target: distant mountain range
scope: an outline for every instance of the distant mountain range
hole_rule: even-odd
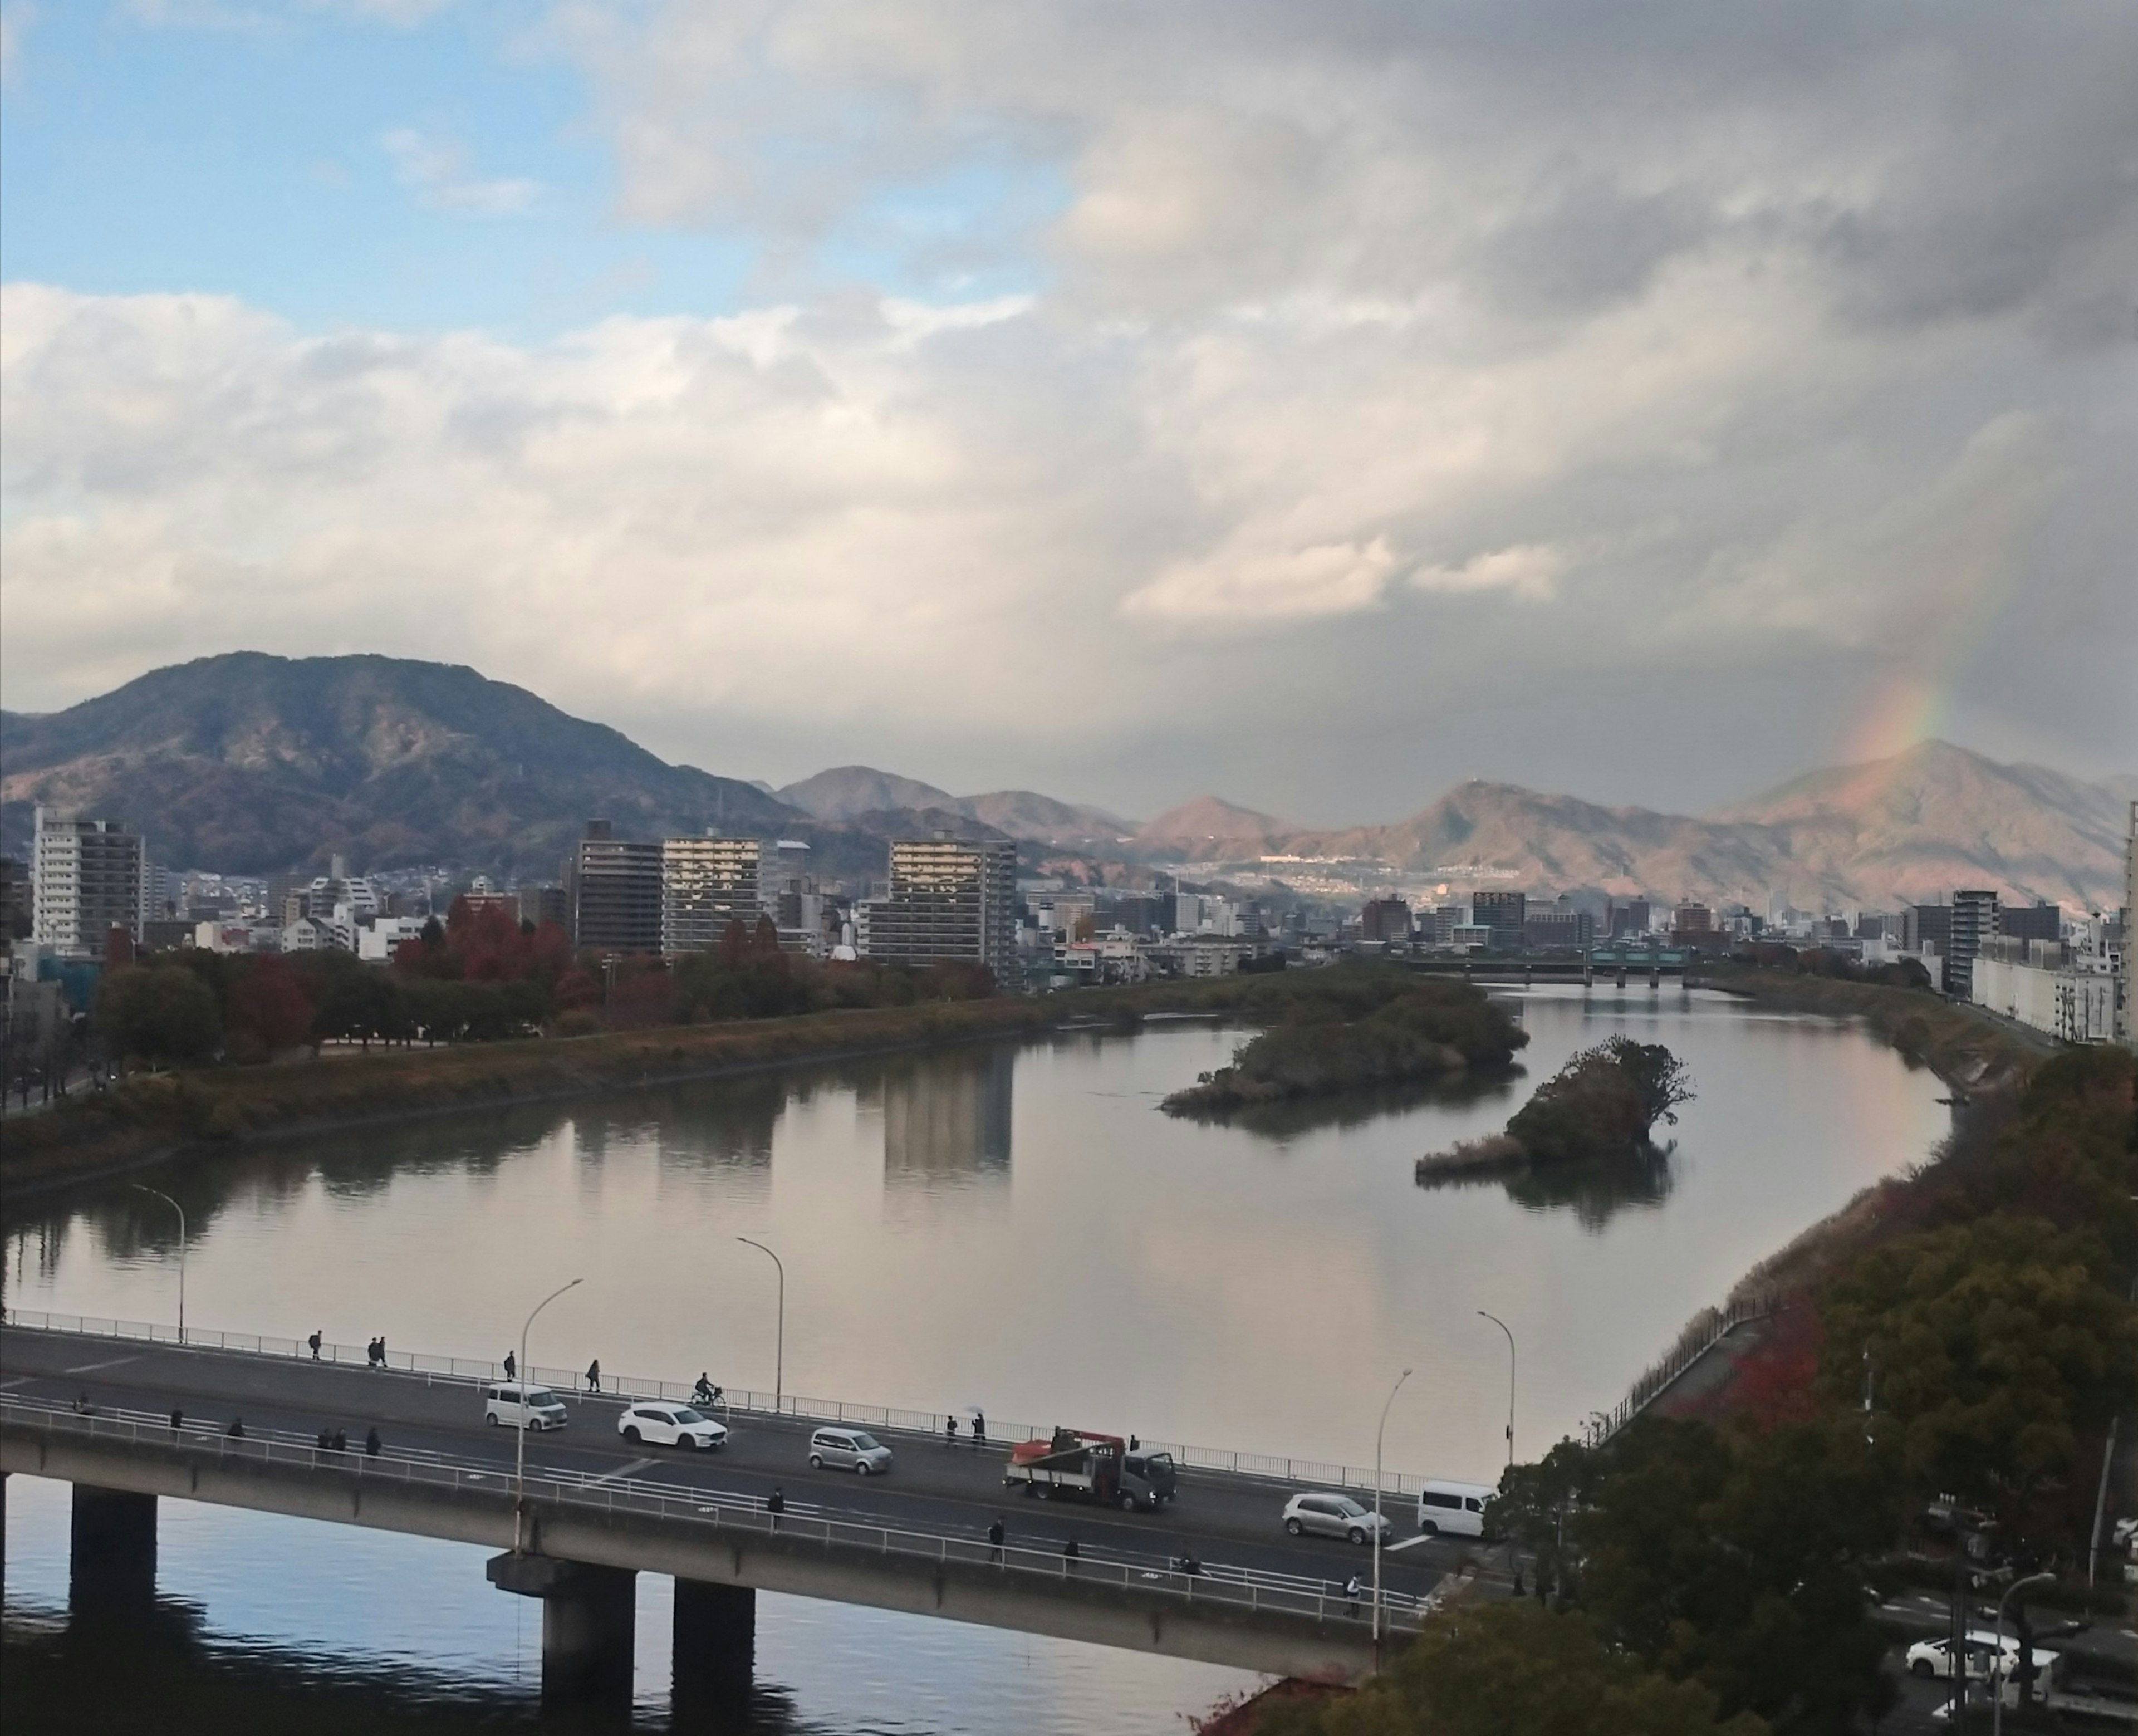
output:
[[[117,817],[146,832],[158,861],[251,873],[318,868],[335,851],[371,870],[428,863],[548,876],[590,815],[610,817],[621,836],[658,837],[720,829],[804,837],[827,875],[880,875],[886,838],[944,831],[1024,841],[1030,857],[1249,870],[1289,880],[1341,878],[1343,861],[1372,862],[1413,881],[1745,902],[1760,909],[1774,892],[1804,908],[1887,905],[1973,885],[2091,909],[2120,902],[2130,778],[2091,783],[2033,765],[2004,765],[1940,741],[1872,763],[1818,771],[1703,817],[1608,807],[1501,783],[1468,783],[1396,823],[1316,830],[1206,796],[1144,823],[1026,790],[958,797],[930,784],[863,766],[837,767],[779,790],[664,762],[609,728],[573,718],[530,694],[460,666],[367,656],[291,660],[246,651],[164,669],[56,714],[0,714],[0,848],[22,854],[37,802]]]

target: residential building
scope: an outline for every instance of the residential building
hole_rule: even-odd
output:
[[[2112,1041],[2117,1032],[2120,978],[2118,955],[2089,935],[2075,944],[1997,936],[1989,937],[1970,963],[1970,997],[1975,1004],[2076,1045]]]
[[[1651,922],[1650,904],[1645,898],[1623,901],[1613,900],[1608,908],[1608,931],[1611,938],[1616,939],[1647,934]]]
[[[718,946],[731,924],[739,921],[753,929],[764,909],[762,895],[765,848],[760,839],[709,836],[668,839],[661,845],[661,951],[674,954]]]
[[[1086,984],[1140,983],[1150,975],[1150,954],[1140,936],[1125,928],[1117,926],[1087,939],[1057,938],[1052,950],[1054,973]]]
[[[428,919],[409,916],[383,916],[356,931],[355,954],[364,962],[383,964],[391,963],[397,948],[406,942],[419,940]]]
[[[38,807],[35,810],[33,939],[54,947],[62,956],[101,958],[110,931],[116,928],[135,938],[144,917],[145,852],[143,839],[116,821],[85,818],[76,813]]]
[[[1401,898],[1388,897],[1370,900],[1363,906],[1360,917],[1360,940],[1367,944],[1408,942],[1412,936],[1412,918],[1410,906]]]
[[[1945,991],[1950,997],[1961,1000],[1972,1000],[1972,967],[1984,943],[1997,935],[1999,896],[1994,890],[1967,890],[1955,892],[1950,907],[1950,946],[1945,954]]]
[[[1686,901],[1678,905],[1673,912],[1672,932],[1673,939],[1680,944],[1697,945],[1712,938],[1716,931],[1711,908],[1696,901]]]
[[[515,892],[519,920],[539,926],[550,922],[569,931],[570,911],[564,887],[555,885],[518,886]]]
[[[1149,949],[1151,963],[1171,975],[1193,978],[1216,977],[1235,973],[1256,953],[1252,944],[1213,934],[1178,935]]]
[[[1483,890],[1472,895],[1472,924],[1491,930],[1491,944],[1496,950],[1519,951],[1523,944],[1528,901],[1526,895],[1520,891]]]
[[[1451,928],[1449,944],[1459,951],[1470,952],[1487,949],[1493,944],[1495,931],[1488,926],[1475,924],[1458,924]]]
[[[662,845],[616,839],[607,819],[591,819],[571,859],[568,887],[574,939],[579,947],[604,953],[658,953],[662,946]]]
[[[33,884],[24,863],[19,859],[0,856],[0,939],[11,943],[17,939],[27,939],[33,931],[34,918]]]
[[[879,963],[917,968],[940,963],[973,963],[988,965],[1001,984],[1013,983],[1018,975],[1016,846],[1009,840],[968,841],[940,835],[930,841],[896,841],[889,846],[888,894],[857,906],[864,935],[857,939],[862,952]]]

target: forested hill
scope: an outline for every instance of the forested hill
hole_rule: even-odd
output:
[[[240,873],[310,868],[339,851],[365,870],[433,862],[549,875],[589,815],[609,817],[620,836],[652,838],[722,827],[784,830],[807,818],[749,783],[663,762],[612,728],[572,717],[530,693],[461,666],[368,655],[300,659],[242,651],[154,671],[111,692],[51,714],[0,714],[0,840],[9,855],[24,851],[38,802],[120,818],[147,835],[154,861]]]

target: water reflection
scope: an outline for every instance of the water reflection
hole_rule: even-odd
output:
[[[1675,1140],[1667,1146],[1603,1157],[1525,1167],[1513,1173],[1423,1172],[1416,1178],[1418,1187],[1428,1190],[1500,1186],[1507,1197],[1527,1211],[1541,1212],[1570,1208],[1576,1221],[1587,1231],[1601,1231],[1622,1210],[1657,1208],[1670,1197],[1677,1184]]]
[[[1526,1077],[1525,1069],[1516,1065],[1504,1069],[1464,1071],[1440,1077],[1325,1096],[1302,1097],[1236,1108],[1199,1111],[1184,1118],[1210,1125],[1231,1127],[1281,1144],[1319,1129],[1347,1129],[1428,1107],[1457,1109],[1513,1098],[1518,1084]]]
[[[1005,1046],[989,1047],[888,1064],[881,1075],[862,1089],[862,1101],[879,1098],[884,1122],[884,1171],[886,1187],[929,1189],[949,1181],[1007,1180],[1011,1163],[1014,1052]]]

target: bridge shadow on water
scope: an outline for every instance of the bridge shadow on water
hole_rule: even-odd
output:
[[[765,1684],[673,1707],[641,1700],[636,1706],[544,1705],[532,1689],[514,1681],[477,1682],[427,1671],[403,1657],[374,1661],[356,1656],[300,1652],[211,1635],[199,1605],[159,1596],[150,1611],[66,1612],[10,1601],[0,1631],[0,1685],[8,1736],[105,1736],[124,1730],[154,1736],[486,1736],[496,1732],[541,1733],[541,1736],[623,1736],[623,1733],[674,1732],[676,1736],[800,1736],[806,1729],[787,1690]]]

